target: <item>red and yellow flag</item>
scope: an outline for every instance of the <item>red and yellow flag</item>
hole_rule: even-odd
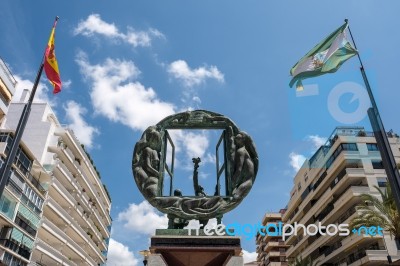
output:
[[[57,20],[56,20],[52,29],[48,43],[45,52],[44,65],[44,69],[47,77],[50,82],[53,86],[54,87],[53,92],[55,94],[61,91],[61,80],[57,61],[55,55],[54,38],[55,40],[55,29],[57,22]]]

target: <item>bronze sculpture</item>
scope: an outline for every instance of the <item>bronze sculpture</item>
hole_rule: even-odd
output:
[[[254,144],[249,135],[242,131],[228,118],[220,114],[203,110],[196,110],[176,114],[165,118],[156,125],[146,129],[141,138],[134,147],[132,166],[135,181],[139,189],[149,203],[162,212],[167,213],[170,220],[168,228],[181,228],[187,224],[187,220],[196,219],[205,222],[212,218],[217,218],[220,223],[223,214],[235,208],[249,192],[254,182],[258,168],[258,156]],[[183,196],[179,190],[175,189],[173,195],[173,157],[170,165],[166,162],[167,142],[171,140],[168,133],[168,129],[222,129],[223,133],[218,144],[224,147],[224,162],[220,168],[218,155],[217,158],[217,180],[214,196],[207,196],[198,181],[198,169],[201,158],[193,158],[194,167],[193,176],[194,196]],[[170,176],[170,195],[163,195],[164,172]],[[220,178],[225,172],[225,196],[220,196]]]

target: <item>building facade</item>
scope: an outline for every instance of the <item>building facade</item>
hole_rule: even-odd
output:
[[[287,266],[288,264],[286,256],[286,252],[288,245],[282,240],[282,236],[275,236],[269,235],[264,232],[265,236],[259,233],[257,234],[256,241],[257,263],[261,266]],[[268,230],[272,232],[272,226],[278,227],[280,222],[282,222],[282,216],[285,212],[285,208],[276,213],[266,213],[262,221],[262,226],[271,226],[271,229]]]
[[[22,141],[19,145],[15,161],[12,165],[9,180],[0,198],[0,265],[27,265],[33,252],[35,245],[36,236],[40,226],[40,222],[43,216],[43,208],[47,193],[47,187],[50,182],[51,177],[38,161],[26,144]],[[0,133],[0,165],[2,166],[10,150],[11,143],[15,132],[5,129],[4,125],[12,98],[15,93],[17,82],[8,68],[4,61],[0,57],[0,122],[1,126]]]
[[[12,168],[8,183],[0,198],[0,259],[3,264],[0,265],[28,265],[35,246],[35,241],[41,222],[43,215],[43,208],[47,193],[47,186],[52,179],[45,169],[41,166],[27,147],[25,143],[21,142],[14,162]],[[3,164],[10,148],[14,133],[2,130],[0,132],[0,163]]]
[[[13,96],[15,92],[15,88],[17,84],[16,80],[13,76],[11,72],[8,68],[4,61],[0,58],[0,124],[2,123],[7,113],[8,108]]]
[[[46,171],[49,177],[46,196],[44,201],[41,219],[33,246],[30,265],[105,265],[112,221],[110,216],[111,200],[106,188],[102,183],[98,172],[90,156],[76,138],[72,130],[60,125],[50,106],[45,103],[34,103],[22,140],[30,149],[33,155]],[[8,111],[5,127],[11,129],[16,128],[24,103],[12,103]]]
[[[295,222],[306,225],[320,223],[325,226],[329,224],[349,224],[352,219],[358,215],[356,207],[361,201],[360,195],[366,193],[381,197],[375,186],[385,189],[387,179],[375,139],[372,133],[365,132],[363,127],[337,127],[325,145],[321,146],[315,154],[305,162],[294,178],[294,186],[292,190],[286,213],[282,217],[284,223],[293,225]],[[389,263],[386,256],[390,255],[393,261],[400,259],[400,253],[394,241],[385,232],[384,237],[351,233],[347,236],[329,235],[324,232],[306,236],[300,228],[297,235],[292,235],[286,239],[286,244],[290,245],[286,253],[289,259],[310,257],[318,265],[349,265],[353,266],[360,265],[380,265]],[[400,140],[396,134],[388,133],[389,141],[398,165],[400,162]]]

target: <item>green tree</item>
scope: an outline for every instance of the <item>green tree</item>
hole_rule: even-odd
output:
[[[353,219],[349,225],[353,228],[358,228],[362,226],[370,227],[371,226],[380,226],[386,231],[390,232],[391,236],[398,242],[400,239],[400,219],[399,212],[397,209],[391,189],[389,184],[387,184],[386,188],[382,189],[376,186],[375,187],[378,191],[380,193],[381,199],[371,194],[361,194],[362,203],[357,206],[358,216]]]

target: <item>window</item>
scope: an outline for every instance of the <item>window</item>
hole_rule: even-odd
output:
[[[36,233],[36,231],[30,224],[27,220],[18,213],[15,219],[15,223],[23,229],[32,236],[35,237]]]
[[[333,163],[335,159],[339,156],[342,151],[358,151],[358,149],[356,143],[341,143],[337,148],[328,159],[326,163],[326,168],[329,168]]]
[[[42,206],[43,202],[43,199],[38,196],[37,193],[28,186],[26,185],[24,189],[24,194],[28,200],[40,210]],[[30,204],[26,204],[29,206],[30,206]]]
[[[28,264],[26,263],[20,259],[7,252],[5,252],[3,260],[3,262],[5,265],[18,266],[25,266]],[[26,257],[25,255],[24,257]]]
[[[387,182],[385,181],[378,181],[378,186],[381,187],[386,187]]]
[[[301,187],[301,183],[298,183],[298,189],[300,192]]]
[[[387,178],[385,177],[377,177],[377,182],[379,187],[386,187],[387,182]]]
[[[0,211],[9,218],[12,219],[14,214],[16,203],[7,196],[3,194],[0,199]]]
[[[15,163],[20,170],[25,174],[26,174],[30,171],[32,163],[32,162],[23,151],[19,148],[16,156]]]
[[[379,151],[378,147],[376,143],[368,143],[366,144],[367,146],[368,151]]]
[[[341,145],[344,151],[345,150],[352,151],[356,151],[358,150],[357,147],[356,143],[342,143]]]
[[[372,161],[373,170],[374,169],[384,169],[383,163],[381,159],[380,161]]]
[[[14,162],[21,171],[25,174],[26,174],[30,171],[32,164],[32,162],[23,150],[19,147],[17,151],[16,157]],[[7,156],[10,150],[11,144],[13,137],[8,133],[2,132],[4,133],[0,133],[0,142],[6,142],[7,144],[5,150]]]

